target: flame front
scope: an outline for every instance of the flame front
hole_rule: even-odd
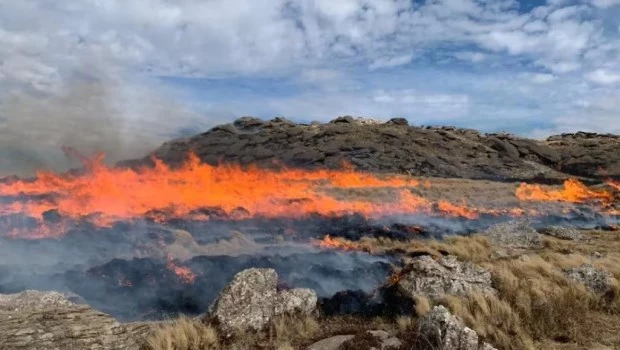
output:
[[[64,219],[86,220],[98,226],[107,226],[116,221],[145,217],[160,221],[173,217],[194,217],[208,221],[208,215],[192,212],[202,208],[218,208],[236,219],[258,216],[267,217],[299,217],[312,213],[327,215],[339,215],[358,213],[367,216],[403,213],[432,212],[434,203],[411,193],[409,189],[418,185],[418,181],[401,177],[381,177],[355,171],[347,166],[341,170],[309,170],[287,169],[276,171],[252,167],[245,169],[235,165],[213,166],[201,163],[196,155],[190,154],[188,162],[178,169],[172,169],[159,160],[154,159],[155,167],[136,170],[105,167],[102,154],[92,160],[82,159],[86,170],[85,174],[79,175],[39,172],[34,181],[21,180],[0,184],[0,196],[26,198],[0,205],[0,215],[23,213],[41,221],[46,212],[54,210]],[[397,194],[390,201],[376,201],[356,199],[337,199],[329,194],[335,189],[349,189],[353,188],[393,188]],[[13,229],[9,235],[13,237],[38,238],[61,236],[67,231],[65,221],[54,224],[47,222],[36,230]],[[476,212],[443,201],[438,207],[444,215],[473,217]]]
[[[420,184],[417,180],[400,176],[378,176],[357,171],[347,166],[339,170],[306,170],[294,169],[270,170],[251,166],[246,168],[236,165],[213,166],[202,163],[196,155],[189,153],[187,162],[178,168],[171,168],[155,158],[153,168],[146,167],[138,170],[107,167],[103,162],[103,154],[91,159],[81,158],[85,169],[82,175],[39,172],[34,180],[8,180],[0,184],[0,215],[23,214],[37,221],[37,225],[10,226],[4,234],[10,237],[34,239],[63,236],[74,221],[86,221],[102,228],[118,221],[146,218],[161,222],[174,218],[187,218],[199,220],[210,220],[209,213],[200,209],[217,208],[232,220],[256,217],[273,218],[300,218],[310,214],[333,216],[357,213],[369,217],[417,213],[474,219],[481,214],[518,216],[535,213],[519,206],[507,208],[486,208],[474,207],[464,202],[457,204],[444,200],[431,200],[415,194],[411,191]],[[610,192],[593,190],[576,180],[567,180],[562,190],[546,189],[538,185],[522,184],[516,191],[517,198],[524,201],[561,201],[579,203],[595,200],[604,204],[610,203],[615,199]],[[342,196],[343,190],[387,188],[392,192],[386,196]],[[428,180],[420,188],[431,188]],[[620,187],[619,183],[610,182],[613,187]]]
[[[167,260],[167,267],[170,271],[174,272],[179,279],[185,284],[193,284],[196,278],[196,276],[190,268],[177,265],[173,259],[172,256],[168,255]]]
[[[616,190],[620,191],[620,180],[617,181],[613,180],[609,180],[605,183],[611,187],[615,188]]]
[[[614,196],[609,192],[602,190],[594,190],[589,188],[581,182],[575,179],[569,179],[564,182],[563,188],[559,189],[545,189],[542,185],[525,184],[521,184],[516,191],[517,198],[523,201],[551,201],[577,203],[584,203],[594,201],[598,201],[605,205],[611,204],[614,200]]]
[[[317,240],[313,241],[313,244],[318,247],[328,249],[351,250],[361,250],[361,248],[353,242],[338,238],[334,238],[329,235],[325,235],[322,240]]]

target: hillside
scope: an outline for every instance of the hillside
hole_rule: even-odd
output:
[[[401,173],[422,176],[465,178],[510,181],[537,181],[552,182],[575,176],[593,180],[609,177],[620,177],[620,158],[615,154],[620,148],[620,136],[588,133],[565,134],[551,137],[543,141],[524,138],[508,134],[484,134],[475,130],[450,127],[424,127],[410,126],[405,119],[393,119],[385,123],[349,117],[340,117],[328,123],[297,124],[281,118],[266,121],[249,117],[243,117],[231,123],[217,126],[208,131],[192,137],[174,140],[164,144],[144,159],[120,162],[120,166],[133,166],[151,164],[150,157],[154,156],[171,165],[177,165],[185,159],[189,151],[194,152],[202,161],[212,164],[220,162],[230,162],[270,167],[280,165],[308,168],[339,168],[345,160],[360,170],[378,172]]]

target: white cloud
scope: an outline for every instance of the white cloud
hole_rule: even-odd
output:
[[[370,64],[369,68],[371,69],[386,68],[390,68],[399,66],[404,65],[410,63],[413,58],[413,55],[402,55],[402,56],[382,58],[376,60]]]
[[[521,117],[528,122],[569,115],[568,124],[581,113],[594,113],[587,108],[596,105],[596,96],[618,96],[620,34],[613,30],[618,24],[603,17],[603,9],[618,5],[618,0],[590,0],[592,6],[576,5],[574,1],[552,0],[527,12],[519,11],[517,0],[430,0],[415,3],[409,0],[261,0],[184,0],[180,1],[160,0],[70,0],[51,2],[36,0],[0,1],[0,85],[0,107],[6,106],[10,96],[30,96],[42,112],[46,103],[55,106],[67,93],[85,81],[113,82],[114,99],[121,95],[123,103],[107,103],[121,118],[121,124],[132,125],[138,116],[150,113],[164,122],[151,121],[156,133],[173,126],[154,101],[163,102],[160,83],[149,79],[158,75],[224,79],[255,79],[275,77],[298,84],[299,93],[292,97],[272,98],[267,88],[256,104],[212,101],[207,107],[236,114],[268,109],[279,114],[328,118],[341,113],[382,116],[419,115],[429,120],[454,119],[498,124]],[[476,75],[454,64],[454,58],[467,61]],[[74,110],[90,111],[88,107],[70,103],[68,108]],[[142,92],[130,101],[131,91],[123,85]],[[612,113],[596,114],[608,122]],[[163,105],[177,105],[169,100]]]
[[[549,83],[553,81],[557,78],[555,75],[546,73],[536,73],[532,74],[529,74],[528,76],[531,82],[535,83],[536,84],[544,84]]]
[[[617,112],[620,108],[620,93],[612,93],[610,95],[593,99],[588,101],[580,100],[575,103],[579,108],[578,110],[569,112],[563,115],[557,116],[551,119],[551,126],[547,128],[533,130],[529,135],[539,138],[543,138],[551,135],[581,131],[620,134],[620,120],[617,115]]]
[[[487,59],[488,55],[481,52],[477,52],[466,51],[462,52],[458,52],[454,54],[455,57],[461,60],[468,61],[475,63],[481,62]]]
[[[594,6],[605,9],[608,8],[615,6],[620,5],[620,0],[591,0],[591,2]]]
[[[322,69],[318,68],[316,69],[311,69],[303,70],[299,76],[298,81],[305,84],[320,84],[331,83],[335,81],[342,80],[346,79],[346,75],[344,72],[332,69]]]
[[[433,118],[450,120],[464,118],[469,112],[471,102],[469,96],[462,94],[437,94],[407,89],[403,90],[380,90],[369,93],[363,92],[345,92],[325,94],[317,94],[311,93],[291,98],[272,99],[268,101],[268,106],[278,114],[306,117],[317,120],[328,120],[337,115],[367,116],[385,118],[409,116],[415,118],[427,120]]]
[[[594,83],[602,85],[611,85],[615,84],[620,83],[620,73],[613,72],[603,69],[597,69],[597,70],[590,72],[586,75],[586,79]]]

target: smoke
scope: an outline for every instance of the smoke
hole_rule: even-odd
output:
[[[149,87],[143,82],[138,83],[106,78],[102,79],[83,79],[72,82],[52,93],[36,92],[23,90],[13,91],[0,100],[0,176],[16,175],[27,176],[39,169],[62,171],[78,165],[77,160],[66,157],[61,147],[73,147],[83,154],[90,155],[100,152],[106,153],[106,161],[110,163],[129,158],[141,157],[164,142],[179,135],[184,130],[206,128],[210,125],[210,120],[203,118],[196,112],[180,104],[163,89]]]

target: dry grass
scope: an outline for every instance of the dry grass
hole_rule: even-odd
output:
[[[604,298],[593,294],[583,286],[567,279],[561,270],[589,263],[620,278],[620,232],[595,232],[586,233],[583,241],[563,241],[553,238],[544,238],[543,248],[535,251],[522,251],[513,258],[494,260],[491,253],[498,248],[493,246],[483,237],[449,237],[443,241],[421,240],[406,242],[365,238],[356,243],[360,249],[379,254],[396,249],[410,253],[424,252],[436,256],[448,253],[490,269],[498,294],[494,296],[475,293],[460,297],[447,296],[436,302],[447,307],[485,340],[500,349],[548,349],[567,350],[593,348],[602,345],[620,349],[620,286],[616,285],[612,294]],[[366,319],[355,317],[334,317],[320,320],[310,317],[285,317],[276,319],[262,332],[239,333],[223,342],[213,327],[185,317],[160,327],[148,338],[146,348],[154,350],[230,349],[262,349],[285,350],[303,348],[315,341],[338,334],[360,334],[348,347],[372,342],[363,332],[372,329],[383,329],[399,336],[406,344],[412,344],[416,339],[415,330],[416,318],[403,316],[392,321],[381,319]],[[415,304],[415,315],[424,315],[434,306],[426,297],[418,297]]]
[[[219,336],[215,328],[198,321],[186,317],[182,317],[171,322],[158,325],[146,341],[145,348],[152,350],[212,350],[221,349],[219,340]]]
[[[352,246],[359,250],[368,252],[372,254],[383,254],[387,252],[398,250],[416,254],[419,253],[426,253],[438,257],[444,252],[454,255],[463,260],[475,262],[482,262],[489,261],[494,248],[485,237],[478,236],[465,237],[461,236],[446,237],[443,241],[435,240],[424,240],[398,241],[385,238],[377,238],[363,237],[360,241],[354,242],[347,241],[341,238],[333,238],[334,241],[345,242],[347,246]]]
[[[416,316],[421,317],[427,314],[431,309],[431,303],[429,299],[425,296],[423,295],[419,295],[415,297],[415,312]]]
[[[462,260],[476,263],[490,270],[494,286],[499,292],[497,296],[473,294],[462,297],[446,296],[439,302],[450,308],[452,312],[461,317],[468,326],[477,331],[482,338],[501,349],[549,349],[582,348],[594,346],[598,343],[620,348],[620,336],[617,331],[620,326],[620,286],[616,285],[610,296],[597,296],[581,285],[567,279],[561,270],[588,264],[611,273],[616,279],[620,279],[620,232],[591,231],[586,233],[583,241],[567,241],[546,237],[541,250],[519,251],[513,258],[494,260],[492,253],[501,247],[495,247],[485,238],[480,236],[462,237],[449,237],[442,241],[422,240],[407,242],[392,241],[384,239],[362,239],[358,244],[366,251],[380,253],[393,250],[415,253],[425,252],[437,257],[446,252]],[[431,306],[427,300],[421,299],[416,302],[416,313],[423,315]],[[410,329],[415,320],[400,317],[397,321],[400,331]]]

